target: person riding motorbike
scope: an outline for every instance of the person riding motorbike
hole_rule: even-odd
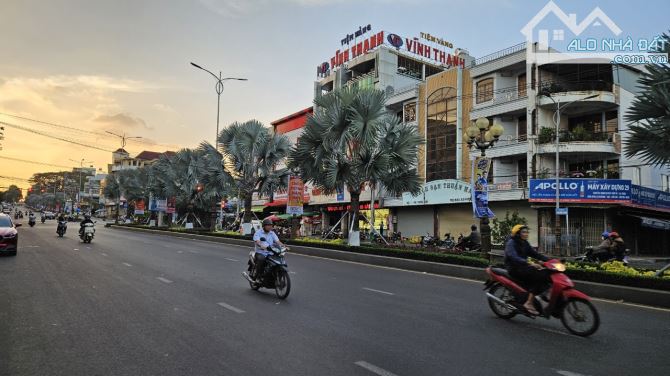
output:
[[[477,247],[481,247],[481,236],[479,232],[477,230],[477,226],[473,224],[471,227],[471,231],[470,235],[466,236],[467,237],[462,238],[460,245],[468,249],[472,249]]]
[[[80,228],[79,233],[80,237],[83,233],[85,225],[89,223],[93,224],[94,223],[91,219],[91,216],[88,214],[87,213],[84,217],[84,221],[83,219],[80,223]]]
[[[67,224],[67,219],[64,214],[63,212],[62,212],[58,214],[57,221],[58,225],[57,226],[57,234],[58,232],[58,231],[61,226],[66,226]]]
[[[550,282],[550,277],[548,272],[541,265],[528,260],[529,257],[543,261],[548,261],[549,258],[539,253],[533,249],[528,241],[529,233],[529,229],[526,225],[518,224],[512,228],[511,235],[506,242],[505,249],[504,263],[509,273],[513,278],[523,283],[529,292],[528,297],[523,306],[530,314],[537,315],[538,313],[534,306],[534,296],[539,295],[547,288]]]
[[[261,277],[265,264],[266,257],[269,253],[268,248],[276,244],[280,246],[285,246],[279,239],[277,235],[273,230],[274,224],[271,219],[265,218],[262,223],[262,228],[255,232],[253,239],[255,246],[255,252],[254,256],[256,265],[255,273],[251,278],[257,279]],[[266,240],[261,241],[261,237]]]
[[[624,262],[625,254],[626,247],[624,241],[618,233],[614,231],[609,233],[609,238],[612,243],[612,250],[614,254],[616,260],[619,261]]]

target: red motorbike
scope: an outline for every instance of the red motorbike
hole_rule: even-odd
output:
[[[568,331],[578,336],[588,336],[596,332],[599,326],[599,315],[595,307],[591,302],[590,297],[574,288],[574,284],[564,272],[566,268],[559,260],[553,259],[543,263],[544,267],[551,272],[551,280],[552,284],[549,292],[535,297],[534,305],[540,316],[548,319],[552,317],[559,318]],[[528,296],[527,290],[520,286],[519,282],[514,280],[505,269],[490,267],[486,269],[489,278],[484,287],[490,308],[498,316],[505,319],[510,319],[516,315],[521,314],[533,318],[537,316],[528,312],[523,306]],[[542,304],[539,300],[543,300],[547,304]]]

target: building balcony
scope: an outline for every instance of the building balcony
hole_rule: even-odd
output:
[[[619,87],[611,82],[597,81],[562,82],[558,81],[545,84],[539,87],[538,103],[539,107],[546,109],[553,110],[556,106],[556,102],[560,101],[561,103],[580,102],[570,105],[571,111],[578,112],[582,109],[594,110],[607,109],[619,104]],[[587,96],[595,95],[596,97],[583,100]]]
[[[494,146],[486,150],[486,156],[492,158],[507,157],[517,155],[526,155],[529,150],[528,140],[527,140],[526,136],[520,136],[518,137],[510,135],[503,135],[494,145]],[[480,156],[481,152],[478,150],[470,150],[470,156],[474,157]]]
[[[526,58],[526,42],[521,43],[474,60],[470,67],[471,71],[471,77],[478,77],[521,62],[525,62]]]
[[[563,130],[559,136],[559,153],[567,153],[596,154],[606,156],[617,156],[621,154],[621,141],[619,133],[602,132],[598,133],[572,132]],[[543,127],[537,139],[538,146],[537,153],[542,154],[556,153],[555,134],[553,129]]]
[[[526,91],[519,92],[515,89],[511,91],[500,93],[496,93],[493,99],[482,103],[475,103],[470,112],[470,119],[474,120],[480,117],[492,117],[498,115],[517,113],[524,113],[527,106],[527,95]]]

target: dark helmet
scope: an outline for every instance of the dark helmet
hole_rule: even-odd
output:
[[[477,226],[473,224],[471,227],[472,232],[473,231],[476,231],[477,230]]]
[[[86,214],[85,213],[84,218],[88,220],[89,219],[91,219],[91,215],[90,214]]]
[[[273,225],[274,224],[272,220],[268,218],[267,218],[262,221],[262,226],[271,225]]]

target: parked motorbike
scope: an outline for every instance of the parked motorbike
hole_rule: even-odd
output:
[[[66,232],[67,228],[67,221],[59,221],[58,224],[57,229],[57,233],[59,237],[63,237]]]
[[[574,288],[574,284],[564,272],[566,267],[559,260],[553,259],[543,263],[544,267],[551,271],[551,280],[552,284],[549,293],[546,292],[539,297],[535,297],[534,303],[535,309],[539,312],[539,316],[547,319],[551,317],[560,318],[562,323],[569,332],[579,336],[588,336],[596,332],[599,326],[599,316],[598,312],[588,296]],[[510,319],[519,313],[535,319],[536,315],[530,314],[523,306],[528,296],[527,290],[511,277],[505,269],[490,267],[486,269],[489,278],[484,287],[490,308],[498,316],[505,319]],[[549,304],[543,305],[539,299],[543,300]]]
[[[250,286],[253,290],[259,290],[261,287],[275,290],[276,296],[280,299],[286,299],[290,293],[291,283],[288,271],[288,266],[285,260],[285,256],[287,249],[286,247],[268,247],[269,254],[266,257],[264,268],[260,273],[260,277],[252,278],[251,275],[257,275],[256,270],[255,251],[251,251],[249,255],[248,270],[242,273],[245,279],[249,282]],[[265,242],[266,238],[260,238],[261,242]]]
[[[87,223],[83,226],[83,230],[80,234],[80,239],[85,243],[91,243],[91,242],[94,237],[95,230],[94,227],[94,223]]]
[[[436,239],[428,233],[427,234],[427,235],[421,237],[421,246],[424,247],[435,246],[436,244]]]

